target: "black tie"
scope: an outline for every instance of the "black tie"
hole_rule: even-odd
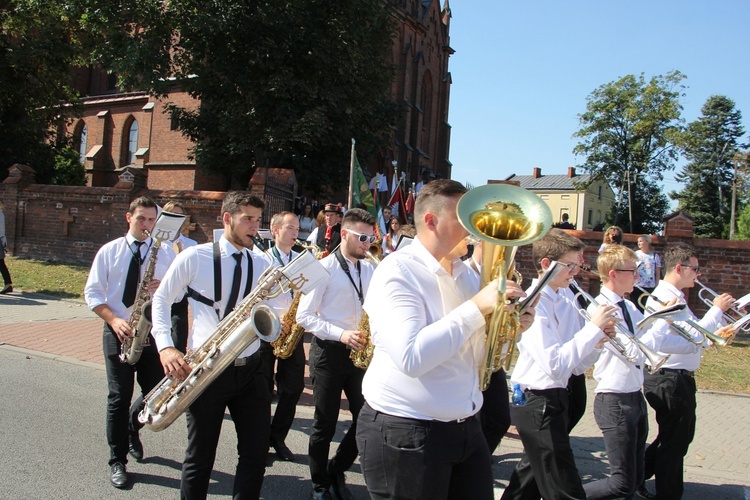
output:
[[[126,279],[122,302],[127,308],[134,304],[140,275],[141,257],[141,246],[144,243],[140,241],[134,241],[137,249],[133,252],[131,261],[126,278]]]
[[[618,302],[618,306],[621,308],[623,315],[624,318],[629,330],[631,333],[635,333],[630,315],[628,311],[624,300],[622,300]]]
[[[243,253],[236,253],[232,255],[236,261],[236,266],[234,271],[232,287],[224,314],[225,317],[235,307],[239,294],[242,270],[241,267],[242,257]]]

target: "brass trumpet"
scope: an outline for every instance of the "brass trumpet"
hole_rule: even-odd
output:
[[[708,308],[713,307],[713,300],[721,294],[712,289],[696,279],[695,282],[700,288],[698,292],[698,296]],[[735,307],[731,307],[728,311],[723,313],[723,317],[728,324],[733,324],[744,318],[747,315]],[[742,331],[746,333],[750,332],[750,323],[744,323],[743,321]]]
[[[661,355],[655,352],[636,337],[635,333],[629,331],[626,327],[619,323],[615,323],[615,328],[620,333],[627,338],[629,342],[636,346],[649,361],[649,373],[654,373],[658,371],[668,359],[670,355]],[[615,350],[628,361],[634,363],[636,362],[636,356],[628,353],[628,347],[617,338],[608,337],[608,340]],[[589,303],[595,306],[600,305],[592,296],[582,289],[575,280],[571,280],[571,285],[575,293],[576,299],[580,296]],[[579,312],[586,321],[591,321],[591,316],[585,308],[580,308]]]

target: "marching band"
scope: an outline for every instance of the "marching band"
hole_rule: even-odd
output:
[[[453,180],[435,180],[423,186],[413,208],[416,235],[410,245],[396,246],[399,225],[393,223],[385,241],[377,242],[377,221],[366,209],[324,205],[325,222],[310,245],[299,242],[300,217],[289,211],[272,215],[270,248],[260,253],[256,243],[264,201],[243,192],[228,192],[220,215],[224,229],[216,243],[189,246],[176,243],[147,271],[144,265],[157,210],[153,200],[137,199],[126,214],[129,234],[104,246],[95,259],[85,293],[87,303],[105,322],[103,334],[109,387],[107,433],[111,484],[122,489],[133,480],[126,470],[127,456],[143,459],[140,428],[151,423],[196,385],[203,386],[175,416],[185,411],[189,438],[182,470],[181,498],[206,498],[225,410],[229,409],[237,434],[238,463],[234,483],[234,498],[259,498],[270,448],[280,460],[299,460],[285,443],[304,384],[305,354],[302,335],[310,335],[309,366],[315,409],[308,450],[312,499],[352,499],[345,475],[358,456],[369,495],[375,499],[493,499],[492,454],[512,422],[525,448],[502,499],[611,498],[681,498],[683,491],[683,461],[695,431],[695,374],[704,348],[729,342],[739,326],[731,322],[744,314],[732,296],[711,291],[708,311],[700,320],[687,307],[683,290],[699,285],[700,267],[695,250],[684,244],[669,245],[663,259],[664,276],[646,296],[645,315],[628,299],[639,277],[637,253],[616,242],[603,247],[595,264],[602,291],[593,298],[574,281],[584,266],[584,243],[569,232],[554,228],[521,188],[483,186],[479,206],[461,207],[479,196]],[[585,410],[585,373],[592,369],[595,382],[594,418],[602,433],[611,472],[605,479],[584,483],[577,471],[569,435]],[[136,273],[153,298],[151,338],[141,359],[132,366],[117,360],[123,342],[132,337],[132,279]],[[514,247],[529,244],[538,275],[524,292],[513,268]],[[344,392],[353,420],[333,456],[329,456]],[[656,412],[658,435],[648,445],[648,405]],[[240,312],[244,299],[269,306]],[[143,393],[131,407],[135,377]],[[190,361],[202,347],[204,359],[199,366]],[[209,344],[221,328],[229,330],[216,344]],[[275,414],[270,414],[274,385],[278,398]],[[509,372],[514,398],[509,398],[505,369]],[[188,302],[193,326],[186,336]],[[156,405],[151,392],[158,392],[165,410]],[[654,476],[655,494],[644,486]],[[216,371],[203,385],[201,376]],[[267,294],[269,279],[275,291]]]

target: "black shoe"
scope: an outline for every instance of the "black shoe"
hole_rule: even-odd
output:
[[[278,442],[272,441],[271,445],[275,451],[278,458],[284,461],[292,462],[296,462],[296,457],[292,451],[286,446],[284,442]]]
[[[110,480],[113,486],[120,488],[125,488],[128,482],[128,476],[125,465],[121,462],[117,462],[111,465],[111,475]]]
[[[140,439],[138,431],[131,431],[129,434],[129,453],[135,460],[140,462],[144,456],[144,451],[142,443]]]
[[[5,286],[1,291],[0,289],[0,294],[5,294],[13,292],[13,289],[12,284],[7,284],[9,285],[5,285]]]
[[[330,492],[326,489],[327,490],[313,490],[312,494],[312,498],[315,500],[333,500],[333,498]]]
[[[354,498],[351,492],[348,488],[345,482],[345,476],[343,472],[334,472],[332,466],[334,462],[329,460],[327,470],[331,484],[331,492],[334,499],[341,500],[353,500]]]
[[[636,490],[637,495],[643,498],[648,500],[652,500],[656,498],[656,495],[650,492],[647,488],[644,481]]]

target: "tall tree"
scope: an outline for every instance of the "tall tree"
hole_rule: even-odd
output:
[[[639,208],[632,210],[633,220],[631,225],[629,199],[625,196],[622,203],[613,205],[606,217],[607,224],[625,226],[631,228],[630,233],[641,234],[655,234],[663,228],[663,219],[669,208],[669,199],[662,191],[659,185],[654,182],[636,182],[630,185],[633,193],[634,206]]]
[[[77,110],[78,96],[72,85],[71,68],[81,61],[81,49],[77,21],[71,17],[68,3],[54,0],[18,0],[2,4],[0,12],[0,176],[5,176],[7,167],[15,163],[22,163],[35,167],[38,183],[67,182],[83,178],[83,170],[79,163],[72,177],[56,175],[56,163],[65,162],[67,139],[54,136],[56,127],[63,116],[69,116]]]
[[[679,206],[695,219],[694,226],[695,235],[699,237],[716,238],[728,238],[732,206],[731,206],[734,171],[733,158],[741,146],[739,142],[744,133],[741,112],[735,108],[735,102],[725,96],[716,95],[708,98],[701,109],[701,116],[693,122],[689,123],[682,138],[683,153],[688,162],[676,176],[676,180],[685,183],[685,187],[680,193],[674,192],[669,195],[674,199],[679,200]]]
[[[194,152],[197,162],[210,170],[229,174],[244,183],[257,167],[282,165],[296,168],[300,181],[309,188],[319,188],[323,185],[344,186],[348,178],[349,139],[356,138],[359,153],[365,157],[386,144],[390,124],[394,123],[396,107],[389,94],[395,69],[389,63],[393,28],[388,3],[381,0],[350,0],[342,3],[325,0],[274,0],[239,2],[233,0],[164,2],[157,0],[121,0],[117,1],[81,0],[88,3],[85,19],[87,27],[109,42],[92,48],[103,65],[116,71],[125,87],[144,89],[166,98],[177,87],[202,103],[194,110],[173,102],[168,109],[185,135],[197,143]]]
[[[591,181],[604,180],[619,192],[621,199],[627,198],[626,206],[629,210],[628,224],[631,232],[635,231],[634,221],[642,221],[647,226],[659,225],[667,210],[648,204],[659,200],[659,197],[647,196],[642,200],[646,205],[639,203],[635,195],[638,190],[634,185],[640,183],[654,183],[663,179],[663,171],[673,169],[679,152],[674,143],[682,125],[680,100],[684,87],[681,83],[686,77],[678,71],[673,71],[664,76],[656,76],[646,81],[642,73],[639,77],[629,75],[601,86],[587,97],[586,112],[579,115],[580,128],[573,136],[581,140],[573,149],[574,154],[586,157],[582,168],[591,175]]]

